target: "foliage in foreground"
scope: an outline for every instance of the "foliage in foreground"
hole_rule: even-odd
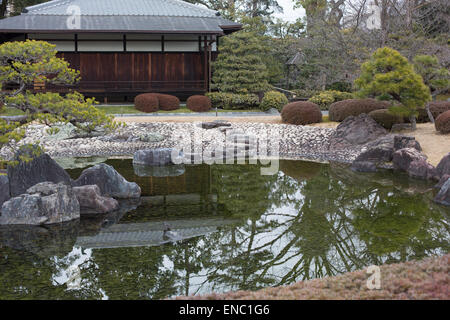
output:
[[[0,149],[5,146],[12,147],[14,142],[20,141],[24,135],[24,128],[33,121],[45,124],[51,127],[55,124],[70,123],[80,131],[89,133],[101,127],[108,129],[115,129],[119,125],[113,121],[113,117],[107,115],[102,111],[96,108],[94,99],[86,99],[80,93],[72,92],[64,96],[53,92],[37,93],[27,90],[37,82],[47,85],[71,85],[79,80],[79,72],[70,68],[68,62],[56,56],[56,46],[43,41],[28,40],[23,42],[8,42],[0,45],[0,102],[22,111],[25,115],[20,122],[9,122],[0,118]],[[51,128],[49,133],[56,133],[58,128]]]

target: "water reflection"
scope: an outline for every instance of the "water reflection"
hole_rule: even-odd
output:
[[[176,295],[227,291],[232,290],[255,290],[263,287],[289,284],[296,281],[339,274],[375,264],[390,263],[422,258],[430,255],[447,253],[449,248],[449,226],[445,219],[446,209],[430,201],[433,194],[430,185],[389,173],[365,175],[354,173],[338,165],[325,165],[282,160],[279,173],[274,176],[261,176],[257,165],[214,165],[186,166],[183,174],[164,176],[152,175],[145,177],[136,175],[129,160],[108,160],[110,164],[129,180],[138,182],[144,192],[140,204],[123,204],[121,211],[105,216],[88,218],[62,225],[39,227],[0,227],[0,298],[127,299],[158,299]],[[164,238],[164,224],[168,224],[181,237],[175,242]],[[81,173],[79,168],[70,171],[74,178]]]

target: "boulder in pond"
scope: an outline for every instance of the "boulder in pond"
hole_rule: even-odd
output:
[[[100,189],[97,185],[84,185],[86,186],[74,187],[73,190],[76,195],[80,205],[81,214],[102,213],[106,213],[114,211],[119,208],[119,202],[113,198],[107,197],[102,196]]]
[[[441,177],[439,181],[439,182],[433,187],[438,189],[442,188],[442,187],[446,181],[450,178],[450,175],[449,174],[445,174],[445,175]]]
[[[442,186],[440,190],[434,199],[435,202],[446,206],[450,206],[450,178],[447,179],[447,180]]]
[[[441,177],[445,175],[450,175],[450,152],[444,156],[439,163],[436,168],[438,173]]]
[[[409,176],[411,177],[430,180],[439,180],[439,179],[436,168],[430,164],[425,160],[420,159],[422,160],[416,160],[411,162],[407,170]]]
[[[99,188],[102,196],[112,197],[120,199],[139,198],[141,194],[141,189],[135,182],[129,182],[115,170],[112,166],[102,163],[94,166],[83,171],[78,179],[72,183],[74,187],[89,185],[97,185]]]
[[[405,148],[413,148],[419,151],[422,151],[422,149],[419,142],[415,140],[415,138],[411,136],[400,135],[396,135],[394,138],[394,151],[396,151]]]
[[[152,149],[140,150],[135,153],[133,159],[133,164],[139,165],[152,166],[163,166],[177,164],[181,163],[180,151],[175,149],[167,148],[160,148],[156,149]]]
[[[0,210],[3,203],[10,199],[10,195],[9,180],[7,176],[2,174],[0,174]]]
[[[393,157],[393,161],[394,169],[399,170],[407,171],[410,165],[413,161],[426,161],[427,157],[415,148],[404,148],[394,152]]]
[[[34,156],[26,151],[20,151],[20,149],[15,158],[18,163],[14,165],[8,165],[8,176],[10,187],[10,191],[12,198],[20,195],[26,193],[27,189],[39,183],[44,182],[62,183],[65,184],[70,185],[71,181],[70,177],[66,171],[52,159],[49,155],[44,153],[38,156]],[[31,160],[27,161],[22,161],[20,157],[22,155],[29,156]]]
[[[71,186],[66,185],[62,183],[56,184],[49,182],[42,182],[28,189],[25,194],[12,198],[3,204],[1,211],[0,224],[33,225],[49,224],[60,223],[80,218],[80,207],[76,196]]]
[[[355,117],[353,116],[347,117],[344,121],[339,124],[333,137],[332,138],[332,149],[334,144],[339,144],[340,140],[344,140],[344,141],[353,145],[360,145],[376,139],[388,133],[385,128],[381,126],[369,116],[366,114],[362,114]]]

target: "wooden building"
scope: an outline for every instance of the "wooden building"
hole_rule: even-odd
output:
[[[45,90],[65,90],[74,89],[88,96],[107,97],[132,97],[139,93],[150,92],[172,93],[181,97],[208,91],[211,72],[211,63],[217,55],[220,37],[241,29],[241,25],[223,18],[215,11],[178,0],[54,0],[26,8],[21,15],[0,20],[0,42],[11,41],[22,41],[26,39],[44,40],[56,45],[58,55],[70,63],[72,68],[80,70],[81,80],[78,84],[69,88],[45,88]]]

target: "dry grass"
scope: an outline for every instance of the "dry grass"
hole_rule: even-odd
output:
[[[178,297],[176,299],[199,299],[204,300],[208,299],[227,300],[271,300],[275,299],[290,300],[361,300],[384,299],[394,300],[407,299],[419,299],[428,300],[433,299],[446,300],[450,298],[449,291],[450,278],[449,271],[450,253],[442,257],[435,257],[417,261],[381,266],[381,290],[368,290],[367,285],[368,276],[366,269],[349,273],[339,276],[298,282],[292,285],[263,289],[255,292],[241,291],[219,294],[212,294],[200,296]]]

